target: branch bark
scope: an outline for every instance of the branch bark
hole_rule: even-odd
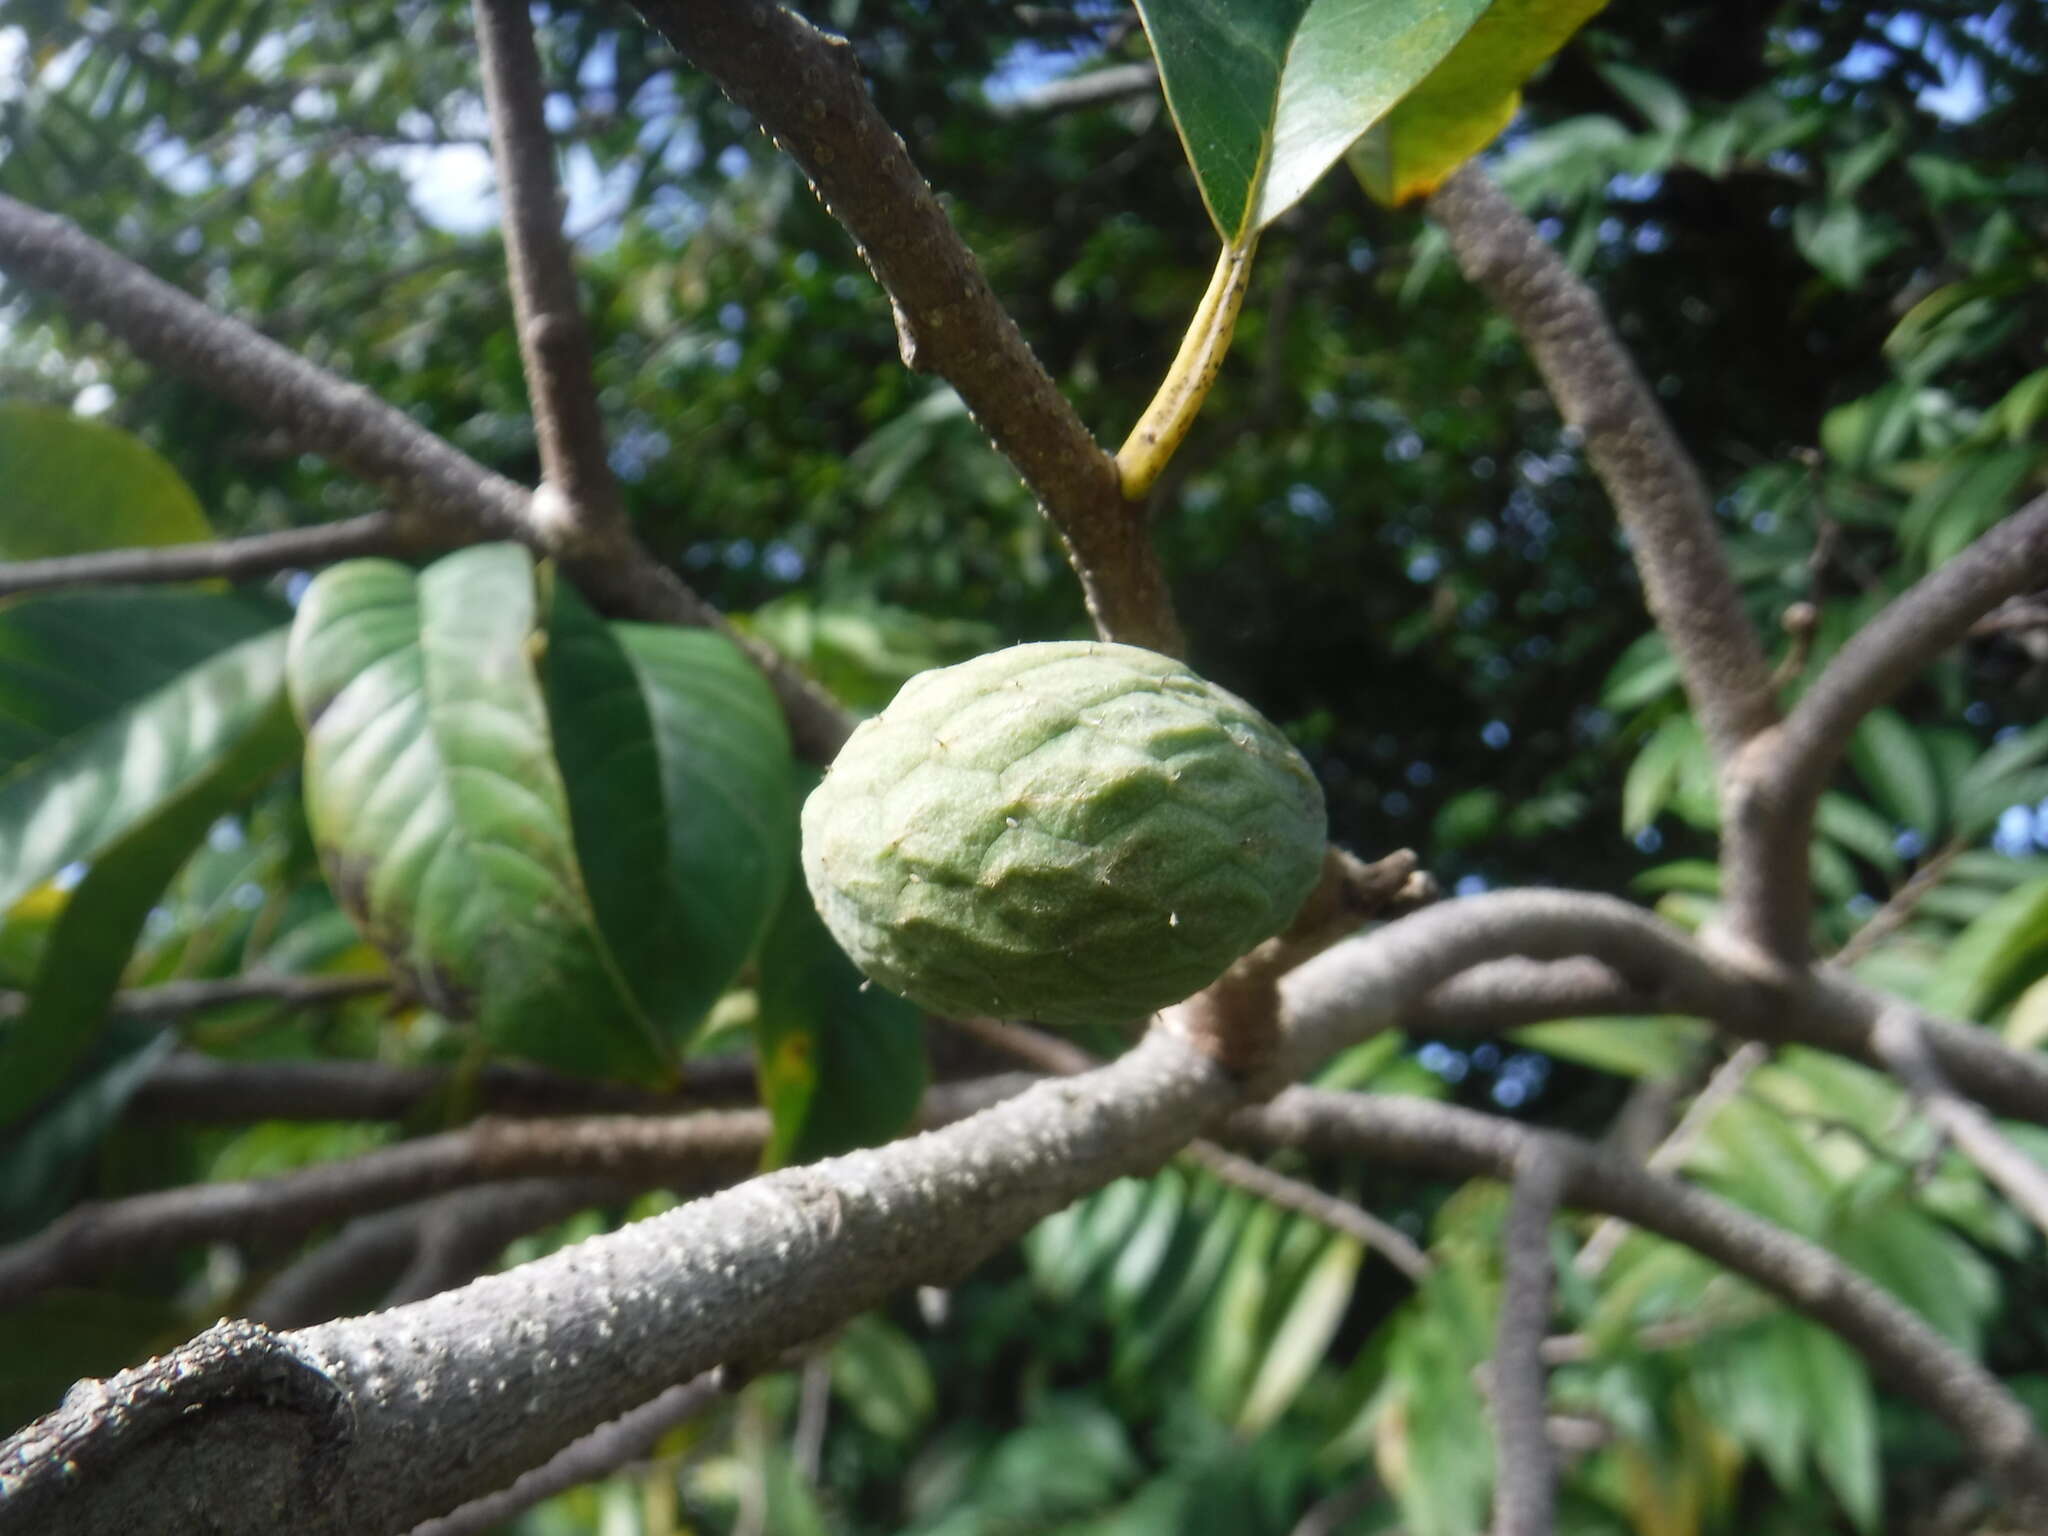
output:
[[[288,1008],[315,1009],[388,991],[391,978],[381,975],[291,975],[256,972],[219,980],[181,980],[117,992],[110,1004],[111,1014],[162,1022],[203,1010],[254,1001],[271,1001]],[[18,1017],[27,1007],[27,993],[0,991],[0,1019]]]
[[[1504,1236],[1505,1278],[1492,1365],[1492,1400],[1496,1429],[1496,1479],[1493,1536],[1550,1536],[1555,1527],[1556,1465],[1547,1430],[1547,1375],[1543,1352],[1553,1309],[1555,1278],[1549,1232],[1563,1192],[1564,1166],[1548,1145],[1537,1141],[1518,1157]]]
[[[1811,901],[1807,861],[1817,804],[1862,718],[1894,695],[1936,658],[1966,637],[1975,623],[2001,603],[2048,580],[2048,495],[2037,496],[1893,601],[1843,645],[1781,725],[1756,737],[1731,765],[1724,782],[1724,884],[1733,936],[1772,955],[1795,961],[1806,955]]]
[[[434,542],[389,513],[380,512],[342,521],[218,541],[154,548],[124,549],[30,561],[0,564],[0,598],[104,584],[193,582],[213,579],[248,581],[291,569],[309,569],[351,558],[378,555],[404,557],[434,547]]]
[[[891,299],[903,361],[913,370],[938,374],[952,384],[998,449],[1008,457],[1061,535],[1101,637],[1179,655],[1185,644],[1150,534],[1148,507],[1125,500],[1113,458],[1099,446],[1029,347],[895,133],[876,110],[849,45],[770,0],[636,0],[638,10],[667,40],[708,75],[802,167],[825,206],[853,235],[861,255]]]
[[[1568,425],[1582,433],[1587,457],[1610,495],[1628,534],[1652,616],[1670,644],[1695,710],[1722,761],[1777,719],[1768,665],[1727,566],[1705,484],[1593,294],[1475,162],[1453,175],[1429,198],[1429,211],[1444,229],[1460,268],[1514,323]]]
[[[556,179],[554,144],[545,119],[545,89],[527,0],[474,0],[474,17],[522,365],[532,405],[544,485],[561,498],[565,527],[559,535],[565,547],[612,543],[627,536],[607,455],[591,354],[569,248],[562,231],[562,195]]]

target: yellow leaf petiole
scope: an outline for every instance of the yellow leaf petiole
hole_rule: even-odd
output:
[[[1223,249],[1209,285],[1193,317],[1177,355],[1153,399],[1115,457],[1125,498],[1136,500],[1148,492],[1187,435],[1216,378],[1229,347],[1249,280],[1251,259],[1259,237],[1255,231]]]

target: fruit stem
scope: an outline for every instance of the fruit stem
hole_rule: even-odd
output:
[[[1192,319],[1176,356],[1152,401],[1115,457],[1125,498],[1134,500],[1146,495],[1186,437],[1217,376],[1229,348],[1248,283],[1258,236],[1255,230],[1224,246],[1208,287]]]

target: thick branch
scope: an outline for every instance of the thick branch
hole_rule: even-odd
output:
[[[1563,1191],[1564,1166],[1545,1143],[1536,1142],[1518,1160],[1504,1235],[1505,1278],[1492,1365],[1492,1399],[1496,1429],[1496,1482],[1493,1536],[1550,1536],[1555,1527],[1556,1465],[1547,1431],[1547,1385],[1543,1349],[1552,1316],[1555,1278],[1549,1231]]]
[[[310,569],[346,559],[373,555],[406,556],[432,546],[390,514],[380,512],[342,521],[218,541],[163,547],[106,551],[0,565],[0,599],[35,592],[108,584],[189,582],[213,579],[248,581],[291,569]]]
[[[1394,1161],[1461,1175],[1513,1179],[1533,1147],[1546,1148],[1562,1169],[1564,1202],[1580,1209],[1606,1212],[1692,1248],[1761,1286],[1849,1342],[1900,1389],[1939,1415],[2013,1496],[2012,1514],[2048,1520],[2048,1451],[2026,1410],[1992,1374],[1949,1344],[1928,1323],[1885,1290],[1813,1244],[1692,1187],[1647,1172],[1566,1136],[1533,1130],[1508,1121],[1418,1099],[1337,1094],[1295,1087],[1265,1106],[1233,1116],[1230,1131],[1259,1146],[1298,1146],[1330,1155]]]
[[[569,248],[562,231],[562,197],[555,175],[555,147],[545,119],[545,93],[528,0],[474,0],[474,14],[522,363],[533,410],[544,483],[563,499],[564,544],[620,538],[624,533],[615,483],[607,460],[592,359]]]
[[[1149,531],[1147,508],[1124,500],[1114,460],[1100,448],[1025,341],[894,132],[875,109],[849,45],[770,0],[639,0],[638,9],[666,39],[708,74],[800,164],[828,209],[854,236],[862,256],[891,298],[905,365],[941,376],[953,385],[995,445],[1010,459],[1062,536],[1102,637],[1178,655],[1184,643]]]
[[[1806,955],[1811,897],[1807,862],[1815,809],[1858,724],[1969,632],[1979,619],[2010,597],[2048,581],[2048,494],[2029,502],[1892,602],[1845,643],[1780,726],[1754,740],[1735,762],[1725,784],[1723,880],[1734,934],[1773,955],[1794,961]]]
[[[1616,505],[1643,580],[1648,606],[1679,663],[1689,697],[1722,760],[1777,718],[1761,642],[1744,612],[1724,557],[1705,484],[1593,294],[1477,164],[1470,164],[1443,184],[1428,202],[1466,276],[1487,293],[1518,330],[1568,425],[1583,433],[1586,455]]]
[[[509,1488],[475,1500],[445,1516],[417,1525],[409,1536],[484,1536],[539,1504],[570,1489],[610,1475],[649,1456],[657,1443],[674,1428],[709,1411],[724,1396],[716,1373],[706,1373],[691,1381],[672,1386],[655,1398],[572,1443],[544,1465],[519,1477]]]

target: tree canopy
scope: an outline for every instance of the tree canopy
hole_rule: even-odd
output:
[[[2036,6],[1494,2],[1447,5],[832,3],[803,28],[765,0],[622,7],[43,2],[0,12],[0,1242],[0,1394],[10,1426],[232,1314],[353,1384],[377,1375],[377,1316],[517,1331],[596,1253],[568,1352],[603,1359],[614,1289],[704,1310],[609,1387],[552,1358],[522,1386],[563,1444],[642,1400],[557,1487],[446,1529],[658,1531],[1994,1532],[2048,1493],[2043,1239],[2048,1212],[2048,503],[2048,17]],[[1097,634],[1171,649],[1276,722],[1317,772],[1339,848],[1420,859],[1349,866],[1357,939],[1318,930],[1259,978],[1279,1081],[1179,1063],[1203,993],[1144,1038],[927,1020],[839,955],[796,874],[796,807],[848,728],[917,672],[1014,643]],[[1215,272],[1244,289],[1228,358],[1146,501],[1122,497],[1113,458],[1173,365]],[[350,1490],[417,1448],[455,1469],[474,1448],[360,1406]],[[735,1295],[692,1266],[652,1281],[677,1232],[732,1256]],[[877,1257],[926,1241],[894,1191],[936,1189],[929,1271]],[[400,1530],[494,1486],[448,1471],[446,1504],[376,1506]],[[967,1181],[1041,1135],[1058,1171]],[[1016,1073],[1077,1073],[1069,1119]]]

